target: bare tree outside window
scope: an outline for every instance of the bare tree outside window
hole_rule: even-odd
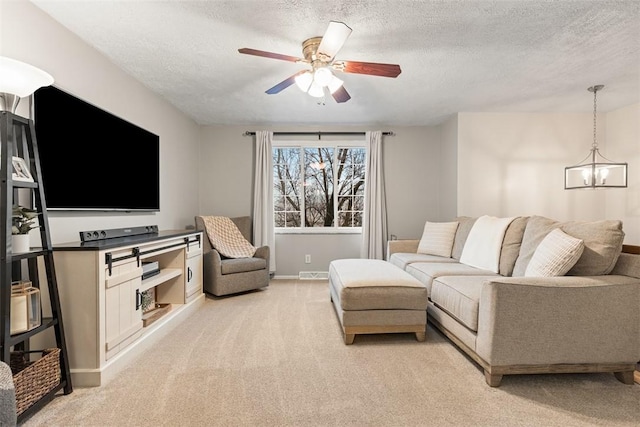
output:
[[[361,227],[364,207],[364,194],[366,149],[361,147],[288,147],[273,149],[274,179],[274,218],[275,226],[288,228],[297,227],[315,228],[324,227]]]

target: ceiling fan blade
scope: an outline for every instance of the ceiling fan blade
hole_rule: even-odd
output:
[[[369,62],[347,61],[338,61],[333,63],[333,67],[334,69],[348,73],[364,74],[371,75],[396,78],[401,73],[401,69],[399,65],[395,64],[373,63]]]
[[[237,50],[240,53],[258,56],[287,61],[296,62],[300,61],[305,62],[305,60],[301,58],[270,52],[248,48],[242,48]]]
[[[331,61],[342,47],[353,30],[342,22],[330,21],[329,25],[317,49],[316,56],[321,60],[327,62]]]
[[[336,102],[341,103],[347,102],[351,97],[344,87],[345,86],[341,86],[340,88],[335,91],[332,95]]]
[[[297,76],[306,72],[306,70],[302,70],[279,83],[274,86],[266,91],[264,91],[268,94],[276,94],[287,88],[293,84],[295,83],[295,79]]]

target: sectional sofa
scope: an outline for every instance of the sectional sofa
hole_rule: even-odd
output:
[[[445,223],[426,223],[422,239],[388,241],[387,260],[420,280],[428,290],[427,319],[484,369],[486,382],[491,386],[499,386],[504,375],[517,374],[592,372],[613,372],[624,384],[632,384],[636,364],[640,359],[640,255],[622,253],[624,234],[621,221],[563,222],[540,216],[505,218],[483,217],[459,217]]]

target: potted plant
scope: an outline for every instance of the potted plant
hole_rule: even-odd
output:
[[[12,250],[17,253],[22,252],[28,252],[30,247],[29,240],[29,233],[31,229],[39,228],[39,224],[36,224],[36,220],[39,214],[37,211],[18,205],[13,207],[12,218]]]

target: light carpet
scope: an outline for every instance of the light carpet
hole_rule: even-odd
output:
[[[175,327],[161,343],[143,354],[104,386],[92,388],[77,388],[69,395],[60,395],[25,422],[26,426],[432,426],[638,426],[640,422],[640,385],[623,385],[612,374],[506,375],[498,389],[486,384],[481,370],[434,328],[428,326],[426,342],[417,342],[412,334],[360,335],[350,347],[344,344],[339,322],[330,301],[327,281],[272,280],[267,289],[223,298],[208,297],[203,307]]]

